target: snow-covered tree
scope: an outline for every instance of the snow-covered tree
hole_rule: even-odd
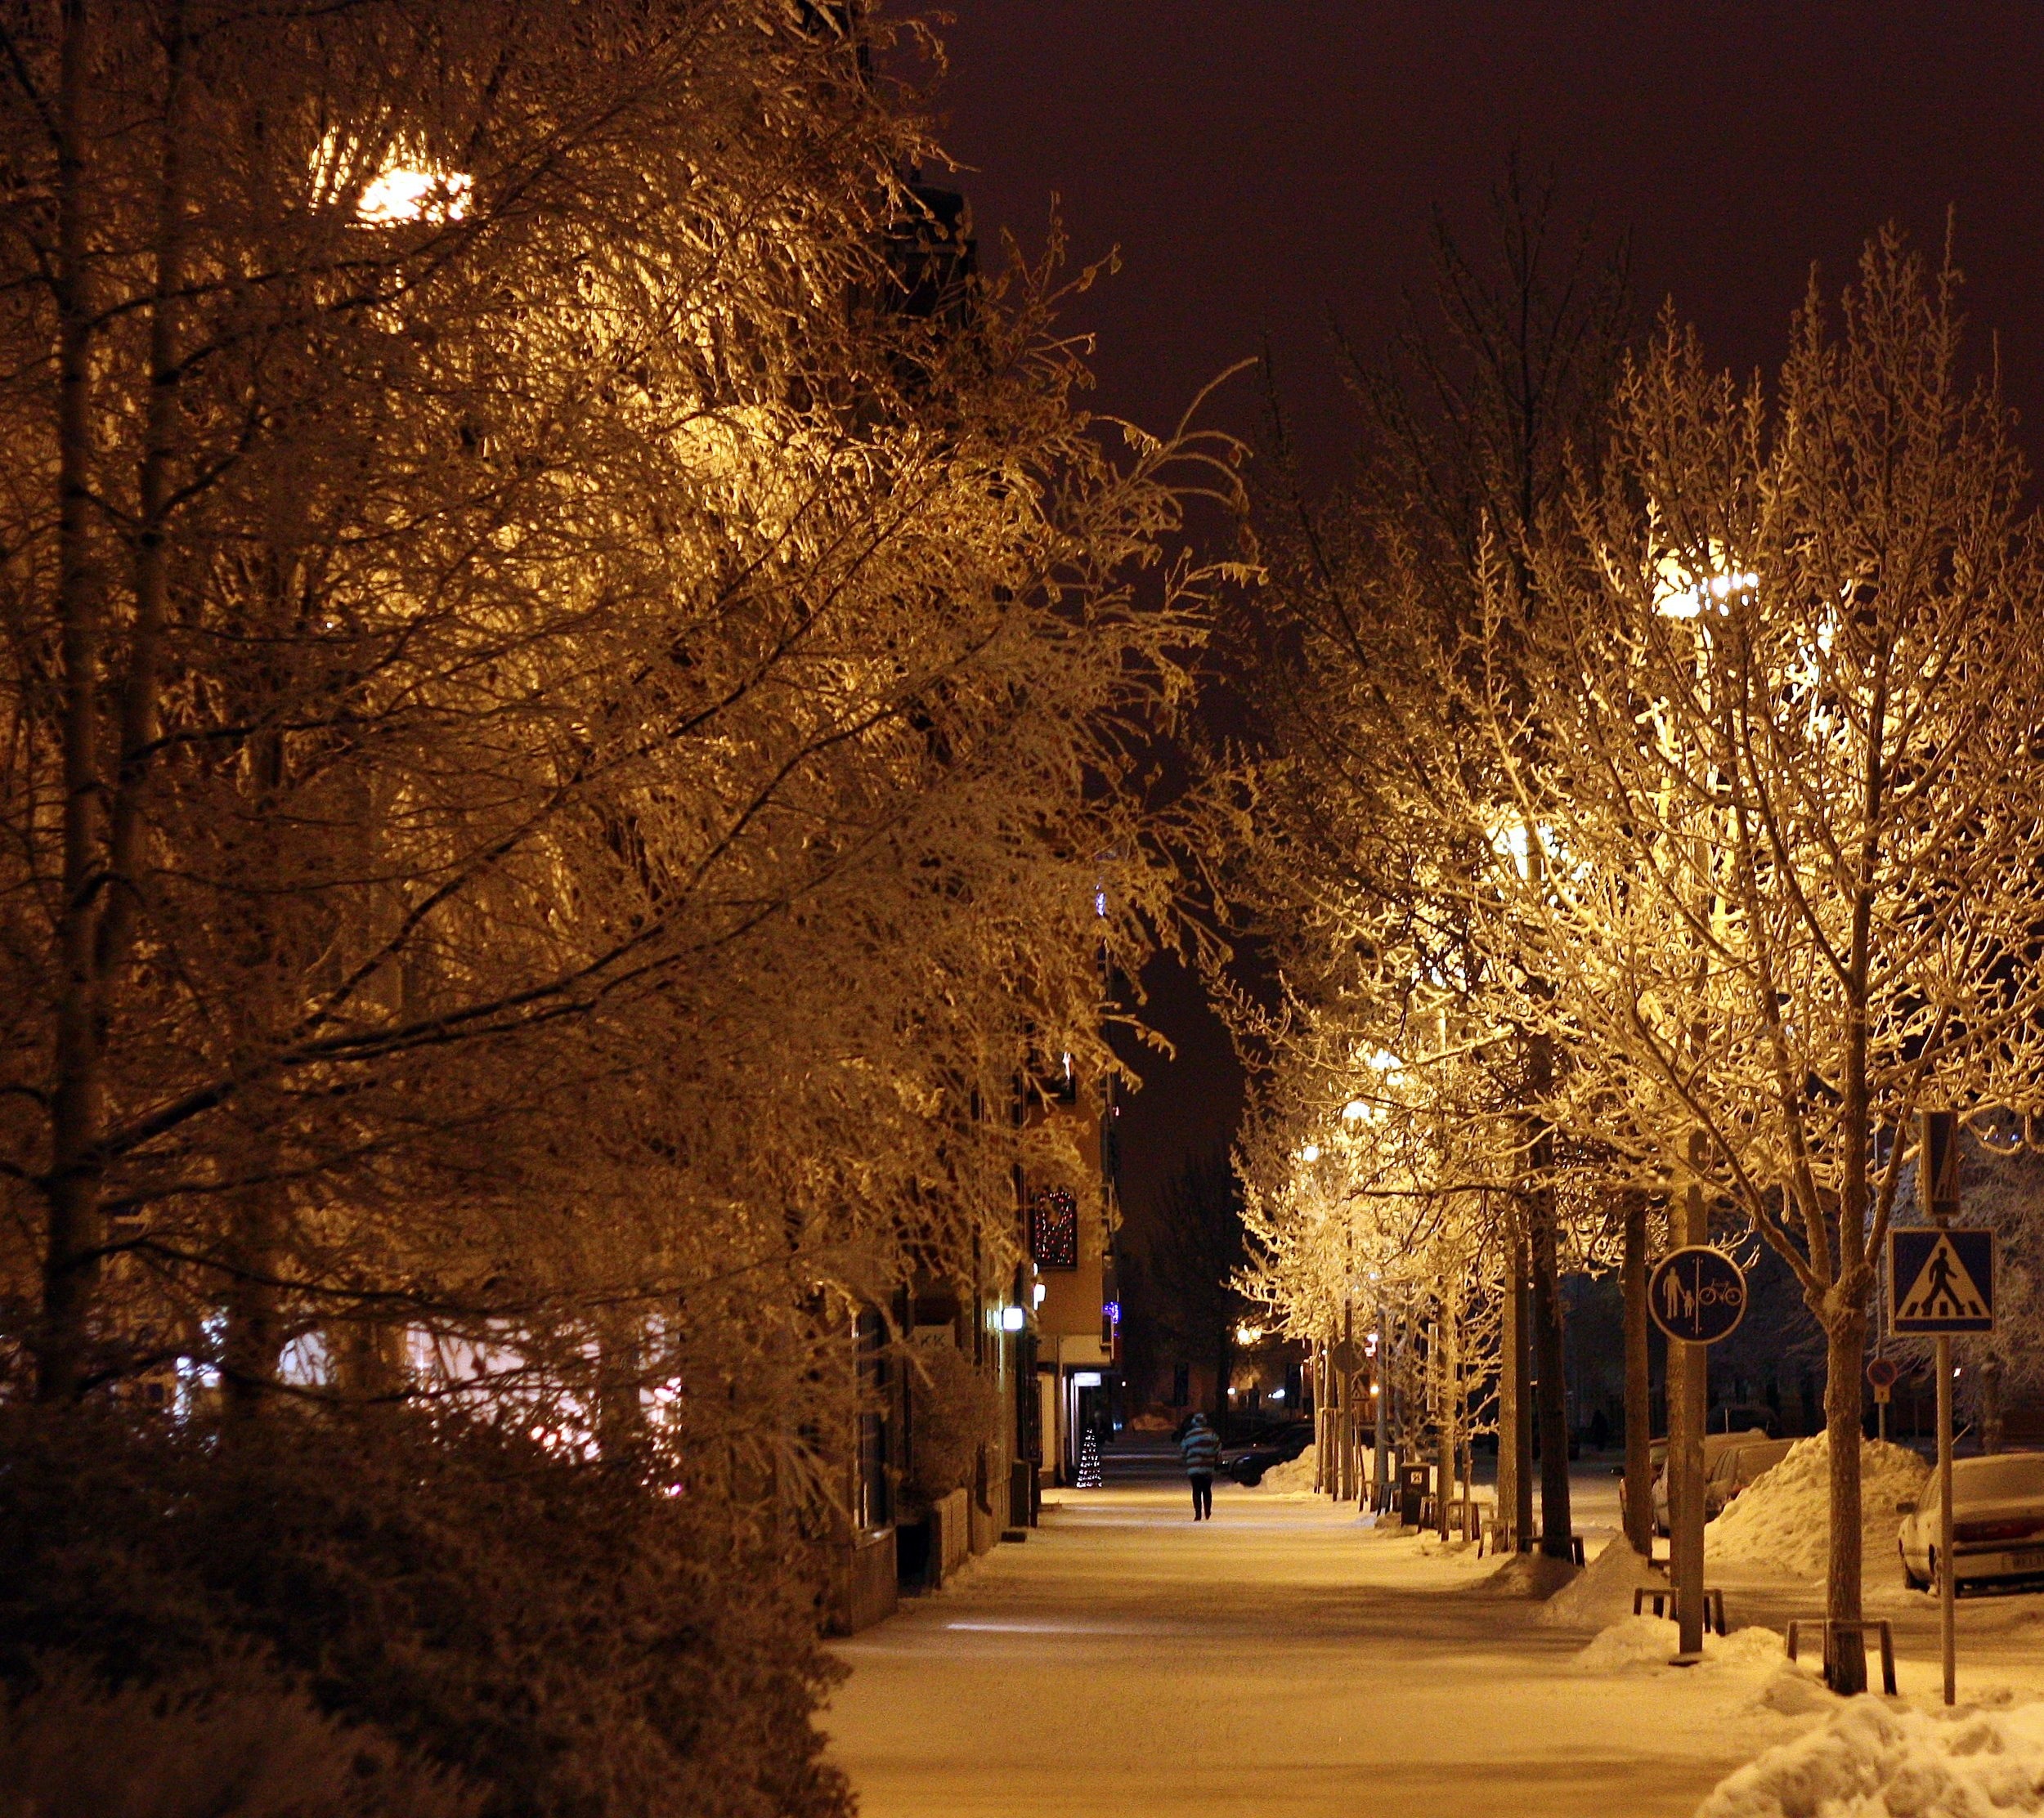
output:
[[[11,1328],[56,1402],[175,1357],[224,1371],[230,1395],[405,1394],[448,1376],[406,1345],[482,1365],[597,1426],[647,1401],[740,1446],[792,1445],[842,1309],[927,1269],[979,1287],[1013,1261],[1012,1170],[1051,1137],[1006,1115],[1032,1054],[1065,1051],[1097,1077],[1102,953],[1131,969],[1171,914],[1171,869],[1134,789],[1136,733],[1173,710],[1204,623],[1203,576],[1170,561],[1187,449],[1090,424],[1048,266],[979,281],[961,220],[902,172],[935,154],[838,10],[712,0],[537,10],[497,0],[243,7],[227,0],[8,11],[2,415],[14,457],[1,508],[7,1063],[0,1116]]]
[[[1827,1341],[1827,1423],[1832,1453],[1830,1614],[1860,1614],[1858,1435],[1869,1296],[1921,1108],[2009,1103],[2036,1076],[2038,987],[2031,956],[2044,905],[2035,864],[2044,814],[2034,757],[2044,712],[2044,653],[2036,543],[1999,395],[1963,374],[1955,271],[1925,270],[1891,233],[1871,242],[1836,317],[1812,291],[1773,390],[1712,373],[1695,338],[1670,324],[1622,383],[1601,479],[1579,484],[1535,555],[1535,643],[1468,691],[1541,862],[1499,869],[1560,1055],[1551,1115],[1597,1135],[1642,1184],[1697,1192],[1773,1246],[1794,1270]],[[1518,636],[1530,617],[1511,565],[1497,559],[1486,649]]]

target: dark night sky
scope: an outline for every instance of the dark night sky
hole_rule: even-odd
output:
[[[1813,260],[1835,290],[1867,232],[1892,217],[1934,252],[1953,205],[1972,321],[1998,334],[2007,386],[2033,459],[2044,459],[2044,5],[2035,0],[1547,1],[1545,4],[1237,0],[956,0],[942,110],[988,258],[1003,228],[1039,247],[1055,192],[1078,260],[1120,249],[1123,269],[1080,303],[1073,325],[1097,331],[1098,408],[1165,428],[1213,375],[1269,343],[1288,405],[1324,471],[1337,463],[1342,429],[1325,324],[1331,310],[1360,347],[1380,348],[1396,325],[1401,294],[1427,284],[1430,212],[1438,204],[1467,246],[1481,248],[1486,196],[1515,145],[1529,173],[1553,173],[1562,210],[1631,237],[1636,290],[1647,309],[1671,296],[1719,361],[1743,371],[1777,362]],[[1188,1145],[1228,1134],[1240,1091],[1218,1028],[1182,981],[1161,978],[1157,1018],[1185,1055],[1154,1074],[1123,1122],[1129,1198],[1139,1208]],[[1254,391],[1242,380],[1207,420],[1239,428],[1252,421]]]

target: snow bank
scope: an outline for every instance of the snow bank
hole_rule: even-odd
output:
[[[1820,1434],[1796,1442],[1785,1458],[1742,1493],[1706,1530],[1706,1557],[1725,1564],[1761,1566],[1809,1578],[1823,1575],[1828,1560],[1829,1468],[1828,1435]],[[1914,1451],[1876,1440],[1862,1442],[1863,1560],[1874,1572],[1896,1561],[1897,1502],[1921,1496],[1929,1469]]]
[[[1309,1444],[1295,1459],[1277,1464],[1265,1471],[1256,1489],[1281,1493],[1311,1493],[1315,1487],[1317,1450],[1316,1444]]]
[[[1497,1594],[1549,1600],[1582,1574],[1571,1561],[1551,1558],[1535,1552],[1513,1556],[1484,1581],[1483,1590]]]
[[[1634,1590],[1645,1586],[1665,1591],[1669,1587],[1665,1576],[1636,1554],[1622,1535],[1611,1539],[1582,1574],[1550,1597],[1538,1614],[1537,1620],[1546,1625],[1595,1629],[1632,1614]]]
[[[1627,1614],[1605,1628],[1575,1657],[1577,1668],[1586,1672],[1613,1672],[1665,1668],[1679,1650],[1679,1626],[1670,1619]],[[1705,1635],[1703,1667],[1772,1670],[1785,1664],[1785,1643],[1781,1633],[1762,1627],[1742,1628],[1728,1637]]]
[[[1723,1780],[1699,1808],[1695,1818],[1988,1818],[1988,1814],[2044,1812],[2044,1704],[2006,1712],[1934,1715],[1861,1697],[1847,1702],[1826,1726],[1768,1752]]]

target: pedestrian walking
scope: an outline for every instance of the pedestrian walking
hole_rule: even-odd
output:
[[[1208,1424],[1203,1412],[1195,1412],[1180,1447],[1191,1488],[1195,1521],[1211,1518],[1213,1504],[1213,1477],[1221,1458],[1221,1443],[1217,1434]]]

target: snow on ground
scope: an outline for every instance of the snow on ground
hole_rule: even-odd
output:
[[[1989,1814],[2044,1812],[2044,1703],[2002,1711],[1925,1712],[1863,1697],[1844,1702],[1824,1726],[1769,1750],[1724,1780],[1697,1811],[1697,1818],[1989,1818]]]
[[[1820,1434],[1797,1441],[1781,1462],[1755,1481],[1706,1529],[1706,1559],[1715,1563],[1760,1568],[1803,1578],[1821,1578],[1827,1563],[1830,1465],[1827,1435]],[[1929,1470],[1919,1455],[1902,1446],[1868,1440],[1862,1446],[1863,1561],[1868,1584],[1899,1579],[1897,1502],[1921,1495]]]
[[[1515,1818],[1685,1818],[1729,1771],[1818,1720],[1764,1703],[1759,1669],[1584,1671],[1575,1639],[1537,1623],[1538,1605],[1490,1588],[1498,1561],[1432,1538],[1362,1525],[1355,1507],[1217,1485],[1215,1520],[1194,1525],[1181,1480],[1160,1452],[1154,1481],[1116,1480],[1134,1447],[1109,1453],[1106,1489],[1058,1492],[1024,1545],[997,1547],[963,1580],[835,1649],[854,1670],[823,1721],[868,1818],[993,1818],[1024,1806],[1038,1818],[1351,1818],[1358,1811],[1510,1811]],[[1585,1499],[1608,1493],[1607,1466],[1584,1471]]]

